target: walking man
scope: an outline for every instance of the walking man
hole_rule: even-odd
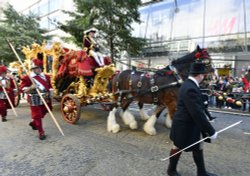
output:
[[[49,76],[42,73],[42,69],[43,65],[41,60],[37,59],[34,59],[32,65],[32,71],[30,75],[30,76],[33,80],[35,84],[35,87],[33,84],[28,75],[24,76],[21,80],[21,84],[20,86],[21,90],[27,94],[27,100],[30,105],[31,115],[32,120],[29,124],[33,130],[38,130],[39,138],[41,140],[47,139],[43,128],[42,121],[47,112],[46,106],[44,104],[36,89],[39,89],[48,106],[52,109],[50,89],[52,89]]]
[[[208,120],[204,112],[205,108],[201,93],[199,87],[199,83],[201,83],[204,78],[206,74],[205,68],[205,64],[200,62],[196,62],[191,65],[190,74],[187,80],[183,83],[179,91],[179,96],[177,106],[177,110],[174,116],[171,130],[170,134],[170,138],[173,142],[173,146],[170,152],[170,156],[174,154],[192,144],[198,141],[203,137],[210,136],[209,143],[211,139],[216,139],[217,133]],[[197,176],[217,176],[213,174],[206,171],[203,154],[203,143],[199,143],[185,150],[187,152],[192,151],[194,161],[197,167]],[[170,176],[180,176],[176,169],[179,158],[180,158],[181,152],[170,158],[169,165],[166,173]]]
[[[14,102],[14,93],[15,85],[13,79],[11,77],[7,76],[7,67],[3,65],[0,65],[0,114],[2,117],[2,122],[6,122],[8,120],[6,119],[7,113],[7,109],[11,109],[11,106],[8,100],[7,96],[9,96],[10,99],[12,103],[13,106]],[[6,92],[8,95],[5,94],[4,89],[5,87]]]

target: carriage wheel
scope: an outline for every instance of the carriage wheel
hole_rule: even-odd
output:
[[[81,108],[80,103],[76,96],[75,96],[71,94],[67,94],[62,98],[61,103],[61,112],[63,117],[65,121],[69,123],[74,124],[79,120],[81,112]]]

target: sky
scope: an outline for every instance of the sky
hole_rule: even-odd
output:
[[[24,9],[38,1],[40,0],[8,0],[6,1],[14,7],[16,11],[20,11],[24,10]]]

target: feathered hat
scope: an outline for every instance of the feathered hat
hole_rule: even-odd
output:
[[[7,67],[3,65],[1,65],[0,68],[0,74],[5,73],[3,72],[7,72]]]
[[[43,68],[43,64],[42,60],[38,59],[35,59],[33,60],[32,61],[31,69],[39,68],[37,67]]]
[[[92,32],[96,33],[97,31],[97,29],[95,28],[91,28],[89,29],[84,31],[83,33],[86,35],[91,32]]]

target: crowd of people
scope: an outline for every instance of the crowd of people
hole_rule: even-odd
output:
[[[241,77],[223,76],[214,77],[210,83],[212,92],[210,96],[209,106],[220,108],[231,109],[235,109],[245,111],[249,111],[250,113],[249,99],[250,101],[250,67],[249,67],[246,73],[241,75]]]

